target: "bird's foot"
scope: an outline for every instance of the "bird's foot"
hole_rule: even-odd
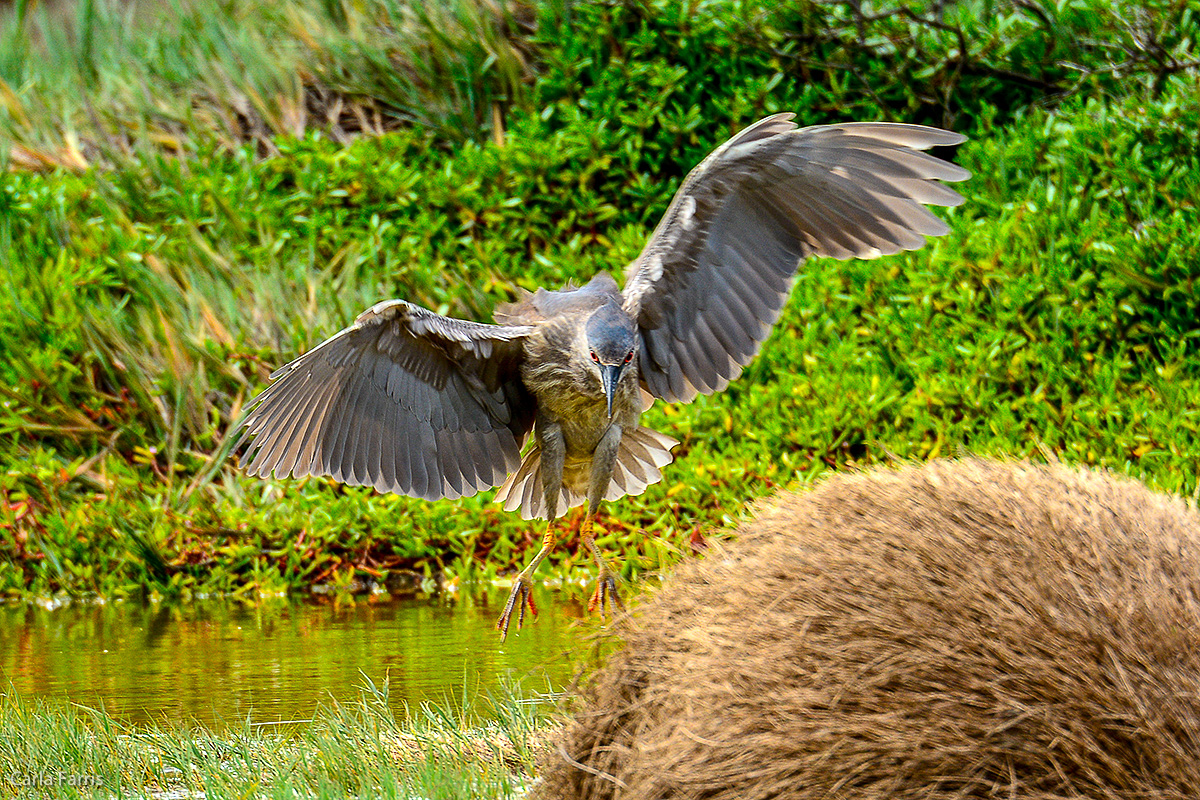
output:
[[[511,592],[496,626],[500,632],[502,641],[506,639],[508,633],[513,612],[517,611],[517,627],[519,631],[522,626],[527,606],[535,620],[539,613],[532,597],[532,581],[523,571],[517,577]]]
[[[605,617],[605,608],[607,604],[611,613],[615,617],[615,609],[626,610],[619,596],[615,576],[609,569],[603,568],[600,573],[596,589],[588,603],[588,612],[598,609],[602,621]]]

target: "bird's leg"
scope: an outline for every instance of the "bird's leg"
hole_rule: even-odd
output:
[[[594,516],[590,509],[582,524],[581,539],[583,545],[588,548],[598,568],[598,579],[596,588],[588,603],[588,610],[592,611],[599,608],[601,619],[604,619],[606,603],[611,610],[614,606],[623,611],[625,607],[619,596],[616,583],[616,574],[609,566],[596,545],[593,530],[593,520]]]
[[[507,636],[513,612],[517,612],[518,631],[522,626],[527,606],[535,619],[538,612],[532,597],[532,574],[555,545],[554,523],[562,484],[566,448],[561,428],[557,423],[548,423],[539,417],[537,434],[541,460],[541,473],[547,521],[547,526],[540,549],[531,562],[519,573],[497,624],[503,641]]]
[[[622,432],[620,425],[612,424],[604,434],[593,455],[588,496],[588,510],[581,527],[581,542],[590,552],[598,568],[598,585],[588,605],[589,611],[599,608],[600,616],[604,619],[606,602],[611,606],[625,610],[617,591],[615,574],[601,554],[596,544],[593,529],[593,520],[598,515],[600,503],[607,493],[614,469]]]
[[[532,596],[533,585],[531,576],[545,557],[553,548],[556,542],[556,538],[553,527],[554,522],[551,518],[547,524],[541,547],[530,563],[518,575],[497,625],[497,629],[501,632],[502,641],[506,638],[513,612],[517,611],[518,631],[523,624],[526,607],[536,619],[538,612]]]

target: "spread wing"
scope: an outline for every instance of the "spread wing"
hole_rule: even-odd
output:
[[[273,383],[253,400],[241,424],[244,429],[236,446],[250,441],[241,461],[248,473],[262,477],[327,475],[341,482],[429,499],[465,497],[499,484],[520,464],[519,449],[532,425],[534,406],[518,376],[524,336],[533,330],[526,326],[485,325],[444,317],[402,300],[381,302],[359,316],[353,324],[271,375]]]
[[[963,181],[970,172],[919,151],[935,146],[961,143],[966,137],[935,128],[890,123],[853,123],[796,129],[789,114],[778,114],[753,124],[716,150],[688,175],[640,256],[628,267],[623,306],[638,321],[642,335],[639,369],[644,387],[657,398],[683,402],[723,389],[755,355],[781,311],[800,261],[810,255],[869,258],[922,247],[927,236],[945,235],[949,227],[922,205],[955,206],[963,197],[937,181]]]

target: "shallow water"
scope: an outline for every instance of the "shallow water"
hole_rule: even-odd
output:
[[[391,702],[398,715],[427,701],[456,706],[520,680],[522,695],[557,691],[569,681],[586,646],[580,641],[595,625],[578,625],[581,605],[545,590],[536,595],[541,616],[502,644],[493,625],[508,591],[496,590],[448,598],[358,601],[355,605],[276,603],[247,608],[226,601],[149,608],[131,603],[46,609],[23,606],[0,606],[0,693],[12,686],[25,698],[38,697],[98,708],[129,722],[195,721],[219,728],[248,721],[263,724],[309,719],[319,704],[356,699],[368,680],[379,686],[388,683]]]

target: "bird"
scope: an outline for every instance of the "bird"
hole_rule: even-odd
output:
[[[553,520],[586,500],[579,538],[599,572],[589,608],[623,610],[614,571],[597,547],[592,527],[602,502],[638,494],[660,479],[678,441],[638,423],[654,400],[680,404],[724,389],[757,354],[779,316],[801,263],[811,256],[870,259],[919,248],[950,227],[925,206],[959,206],[964,198],[944,183],[967,180],[969,171],[924,151],[966,141],[959,133],[912,123],[860,122],[797,127],[792,113],[778,113],[752,123],[717,148],[686,176],[640,254],[627,265],[624,288],[605,270],[583,285],[521,292],[516,301],[496,306],[492,324],[444,316],[402,299],[383,300],[361,314],[353,323],[271,374],[271,383],[251,401],[234,431],[245,472],[258,477],[326,476],[343,483],[431,500],[463,498],[499,485],[496,500],[525,519],[547,519],[540,549],[516,577],[496,627],[505,638],[515,614],[518,631],[528,610],[536,618],[532,575],[556,543]]]

